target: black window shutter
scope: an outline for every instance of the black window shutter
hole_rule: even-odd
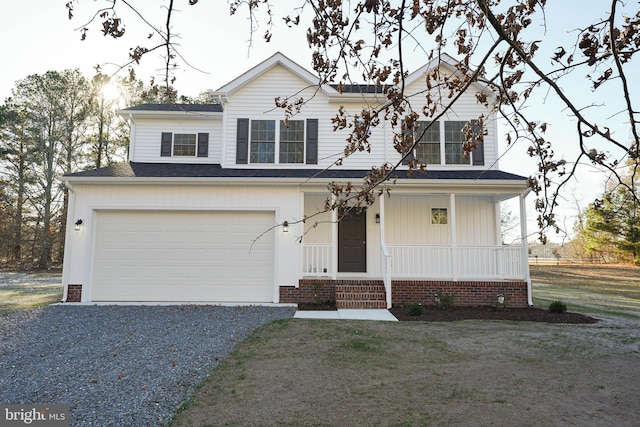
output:
[[[168,132],[164,132],[162,133],[161,142],[161,156],[164,157],[170,157],[172,154],[172,133]]]
[[[478,145],[473,151],[473,166],[484,166],[484,142],[483,138],[484,132],[482,126],[478,125],[477,120],[472,120],[470,121],[473,133],[475,138],[477,138]]]
[[[307,119],[306,148],[306,164],[318,164],[318,119]]]
[[[407,165],[412,161],[414,160],[414,152],[412,149],[407,156],[403,158],[402,163],[403,165]],[[403,129],[404,134],[412,136],[413,134],[413,130],[411,129]],[[407,153],[403,152],[402,155],[406,154]],[[411,137],[412,142],[413,141],[413,137]]]
[[[198,133],[197,140],[197,157],[208,157],[209,135],[208,133]]]
[[[249,118],[237,118],[237,130],[236,153],[236,164],[248,164],[249,138]]]

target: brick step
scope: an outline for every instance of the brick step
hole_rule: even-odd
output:
[[[367,291],[341,292],[336,291],[336,300],[386,300],[386,294],[384,291],[374,292]]]
[[[386,302],[387,301],[381,300],[336,300],[336,307],[339,309],[344,309],[348,308],[357,309],[387,309]]]
[[[386,309],[386,291],[382,282],[372,282],[374,283],[356,284],[337,284],[335,291],[337,308],[373,309]]]
[[[336,284],[336,292],[385,292],[384,284],[373,283],[371,284]]]

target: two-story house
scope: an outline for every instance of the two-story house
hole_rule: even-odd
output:
[[[329,85],[316,86],[319,78],[281,54],[276,54],[211,94],[216,102],[205,105],[139,105],[120,111],[131,123],[129,163],[67,175],[63,179],[70,193],[63,277],[65,302],[289,303],[336,300],[339,307],[375,308],[414,302],[433,304],[437,295],[451,294],[456,305],[489,305],[501,295],[509,306],[526,306],[532,302],[525,239],[521,247],[501,246],[500,202],[519,196],[522,234],[526,236],[524,202],[527,191],[526,178],[498,170],[496,113],[477,103],[476,93],[487,89],[478,84],[456,101],[454,108],[425,133],[413,155],[429,165],[427,172],[409,175],[404,165],[395,172],[390,197],[382,196],[363,212],[352,211],[338,222],[338,211],[324,211],[328,182],[359,181],[372,166],[401,160],[393,145],[393,126],[385,122],[371,131],[372,152],[351,154],[340,167],[331,165],[343,153],[347,131],[334,131],[331,119],[340,107],[358,114],[364,106],[384,102],[381,92],[354,85],[341,92]],[[450,57],[442,57],[411,73],[406,80],[407,93],[425,92],[425,74],[437,66],[445,73],[455,72]],[[486,130],[483,142],[468,156],[464,156],[462,128],[484,113]],[[274,98],[294,95],[307,101],[287,123],[282,110],[274,108]]]

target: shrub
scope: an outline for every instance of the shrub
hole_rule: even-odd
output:
[[[553,313],[563,313],[567,311],[567,305],[561,301],[553,301],[549,306],[549,311]]]
[[[454,305],[454,299],[453,295],[444,294],[440,295],[436,294],[436,298],[435,299],[437,308],[444,310],[451,309]]]
[[[423,305],[419,303],[415,302],[416,303],[411,303],[408,307],[408,314],[412,316],[416,316],[423,315],[425,311],[425,309]]]

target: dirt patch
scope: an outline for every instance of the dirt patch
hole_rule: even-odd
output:
[[[297,308],[298,310],[313,311],[333,311],[337,310],[336,302],[332,300],[320,302],[315,302],[299,303]]]
[[[451,322],[394,322],[309,320],[295,319],[267,325],[238,346],[235,352],[216,369],[197,393],[187,409],[177,416],[173,426],[228,425],[296,426],[301,425],[329,426],[400,425],[635,425],[640,417],[640,383],[636,380],[640,375],[640,329],[636,320],[604,318],[594,324],[554,324],[538,322],[467,321]]]
[[[575,324],[585,324],[596,323],[598,319],[578,313],[553,313],[547,310],[534,308],[511,308],[499,310],[492,307],[454,307],[446,309],[425,308],[424,314],[420,315],[410,315],[407,307],[393,307],[390,311],[398,320],[405,321],[423,321],[442,322],[466,320],[474,319],[479,320],[495,320],[518,321]]]
[[[395,306],[389,310],[399,321],[415,321],[444,322],[476,319],[477,320],[494,320],[517,321],[543,322],[550,323],[581,324],[596,323],[598,319],[581,314],[568,312],[562,313],[553,313],[547,310],[535,308],[509,308],[497,309],[493,307],[453,307],[446,309],[439,309],[432,307],[426,307],[423,315],[410,315],[407,306]],[[326,301],[324,302],[298,304],[298,310],[321,311],[336,310],[335,301]]]

